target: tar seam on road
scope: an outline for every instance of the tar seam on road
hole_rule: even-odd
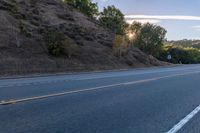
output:
[[[200,105],[197,107],[189,114],[184,118],[177,124],[171,129],[167,132],[165,133],[176,133],[186,124],[200,111]]]
[[[30,101],[36,100],[49,98],[52,97],[56,97],[65,95],[75,93],[77,93],[91,91],[97,90],[104,89],[111,87],[113,87],[125,85],[129,85],[143,83],[157,80],[173,77],[182,76],[187,75],[200,73],[200,71],[195,71],[197,72],[191,72],[187,73],[177,74],[165,76],[153,78],[141,80],[128,82],[115,84],[103,86],[90,88],[78,90],[72,91],[67,91],[59,93],[57,93],[46,95],[38,96],[27,98],[19,99],[15,100],[3,101],[0,102],[0,105],[6,105],[18,103]]]

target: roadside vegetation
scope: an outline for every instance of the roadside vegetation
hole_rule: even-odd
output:
[[[167,31],[163,27],[153,24],[148,23],[142,24],[138,22],[134,22],[131,24],[126,23],[124,15],[119,9],[112,5],[104,8],[102,12],[99,12],[97,3],[94,3],[90,0],[63,0],[63,2],[68,4],[74,7],[81,12],[95,20],[99,23],[99,25],[103,26],[113,31],[116,35],[113,41],[113,52],[116,56],[120,57],[128,53],[132,46],[136,46],[144,52],[157,58],[160,60],[173,63],[182,63],[187,64],[196,63],[200,63],[200,42],[198,41],[185,40],[179,41],[172,41],[168,42],[166,39],[166,35]],[[62,50],[56,45],[49,45],[50,52],[54,55],[60,55]],[[172,59],[168,60],[166,57],[170,55]],[[60,40],[59,38],[55,40]]]
[[[164,44],[165,38],[165,36],[167,32],[164,28],[157,25],[152,24],[148,23],[144,24],[141,24],[137,22],[133,22],[129,27],[128,31],[129,31],[128,35],[130,36],[131,34],[131,37],[132,35],[131,42],[134,46],[136,46],[146,53],[152,55],[156,57],[159,57],[161,52],[162,52],[162,48]]]
[[[200,49],[196,48],[189,47],[185,47],[173,45],[165,44],[167,45],[164,45],[163,49],[159,57],[157,58],[164,61],[168,61],[172,63],[179,64],[196,64],[200,63]],[[170,56],[172,57],[170,61],[166,59],[168,55],[172,55]]]
[[[65,55],[69,58],[71,58],[71,56],[77,53],[78,49],[74,42],[70,39],[68,38],[62,33],[55,30],[50,30],[46,32],[45,36],[45,40],[48,45],[48,49],[50,54],[54,56],[55,56],[59,57],[57,56]]]
[[[90,17],[95,18],[99,15],[99,11],[98,8],[97,3],[94,3],[90,0],[62,0],[63,2],[68,4],[74,7],[80,11],[81,12]]]
[[[0,60],[1,70],[0,74],[15,74],[38,73],[43,73],[75,71],[107,70],[114,69],[131,68],[167,65],[169,63],[162,62],[153,57],[146,54],[134,46],[136,37],[135,29],[130,30],[130,24],[127,24],[123,13],[113,5],[104,8],[101,12],[98,9],[97,4],[90,0],[28,0],[24,1],[14,0],[4,0],[0,2],[0,10],[2,14],[0,16],[0,28],[2,32],[2,36],[0,36],[1,44],[1,62]],[[139,35],[139,29],[137,35]]]
[[[171,62],[174,63],[192,64],[195,64],[200,63],[200,41],[198,40],[189,40],[185,39],[183,40],[173,41],[169,41],[165,42],[164,49],[164,51],[162,55],[163,60],[167,53],[172,55],[172,59]]]
[[[162,48],[165,39],[166,31],[165,29],[159,26],[152,24],[149,23],[141,25],[143,24],[137,22],[133,22],[133,24],[129,24],[125,22],[124,14],[118,9],[114,6],[112,5],[104,8],[102,12],[99,12],[98,9],[97,3],[94,3],[90,0],[64,0],[64,2],[75,7],[77,9],[86,15],[95,19],[99,22],[99,24],[113,31],[116,35],[113,46],[114,50],[119,49],[116,51],[129,51],[123,49],[131,48],[131,46],[126,46],[129,45],[134,45],[136,46],[148,54],[150,54],[154,56],[159,56],[159,54]],[[126,53],[124,52],[118,52],[121,53]]]

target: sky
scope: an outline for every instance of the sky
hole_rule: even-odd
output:
[[[125,16],[125,17],[129,23],[130,23],[136,20],[143,23],[148,22],[159,25],[163,27],[167,30],[167,39],[170,40],[192,39],[200,39],[200,0],[93,0],[93,2],[97,2],[100,10],[109,5],[113,5],[121,10]]]

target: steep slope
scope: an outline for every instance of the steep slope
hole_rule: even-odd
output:
[[[63,5],[59,0],[1,0],[0,3],[0,62],[1,74],[11,73],[23,73],[46,72],[76,71],[88,70],[109,69],[152,66],[159,65],[165,65],[165,63],[161,62],[154,58],[145,54],[138,49],[133,47],[128,54],[120,58],[115,56],[112,51],[112,47],[114,36],[112,32],[98,25],[95,21],[90,19],[73,8],[67,5]],[[47,44],[45,43],[44,34],[49,28],[64,33],[76,49],[74,50],[71,58],[68,58],[68,56],[54,57],[49,54]]]

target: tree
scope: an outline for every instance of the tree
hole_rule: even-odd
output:
[[[130,44],[132,44],[134,42],[135,44],[136,40],[140,34],[141,28],[142,28],[142,24],[138,22],[134,21],[131,25],[130,24],[128,28],[126,28],[126,35],[128,39]]]
[[[124,34],[125,30],[125,27],[127,27],[127,25],[125,21],[124,14],[118,9],[114,6],[109,6],[106,8],[104,8],[103,12],[101,12],[99,17],[99,21],[101,25],[106,27],[110,29],[116,33],[117,34]]]
[[[140,32],[142,27],[142,24],[136,21],[134,21],[130,26],[129,30],[134,33],[138,35],[139,35]]]
[[[147,23],[142,25],[136,24],[138,25],[132,25],[132,29],[133,27],[137,27],[136,30],[137,34],[137,38],[134,40],[134,44],[139,48],[148,54],[150,54],[156,57],[158,57],[162,49],[163,44],[165,40],[165,36],[167,31],[163,28],[159,26],[153,24]]]
[[[73,6],[83,13],[90,17],[94,17],[93,18],[97,17],[99,13],[97,3],[94,3],[90,0],[65,0],[67,3]]]
[[[172,59],[170,61],[172,63],[176,63],[191,64],[200,63],[200,53],[199,49],[195,48],[187,47],[178,46],[169,44],[165,44],[163,51],[159,57],[159,59],[164,61],[168,61],[166,58],[169,53],[172,57]]]

